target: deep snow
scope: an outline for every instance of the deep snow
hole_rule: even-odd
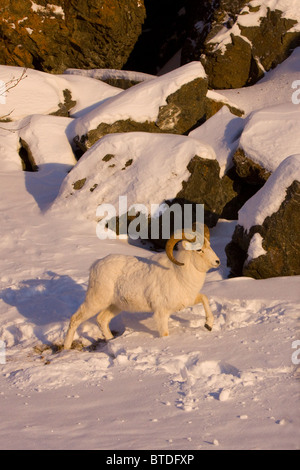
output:
[[[0,281],[0,339],[5,342],[6,364],[0,364],[0,449],[129,449],[186,450],[213,449],[296,449],[300,448],[299,381],[300,340],[298,327],[300,302],[299,276],[261,280],[246,278],[229,279],[224,248],[231,238],[236,222],[221,220],[211,232],[211,242],[222,263],[220,269],[209,272],[203,291],[208,295],[215,318],[215,326],[211,333],[204,329],[204,311],[200,305],[175,313],[170,319],[170,337],[158,338],[151,315],[123,313],[113,321],[112,328],[118,336],[108,343],[100,341],[95,345],[99,332],[94,320],[84,323],[77,332],[84,350],[58,351],[50,345],[61,345],[71,317],[85,296],[90,263],[110,253],[124,253],[146,256],[151,254],[144,246],[125,240],[99,240],[96,235],[96,224],[72,207],[63,206],[49,211],[49,205],[59,193],[60,185],[71,164],[65,131],[66,118],[34,118],[40,124],[47,122],[49,139],[45,134],[40,163],[40,171],[36,173],[22,172],[18,152],[19,133],[10,133],[6,129],[19,123],[1,124],[0,208],[1,212],[0,237],[1,264]],[[214,118],[215,127],[206,123],[201,139],[207,147],[212,143],[211,133],[215,133],[217,143],[211,152],[221,149],[223,136],[223,168],[228,165],[242,129],[239,117],[230,127],[222,126],[222,118],[230,125],[232,119],[223,111]],[[234,96],[248,104],[248,112],[272,104],[271,85],[267,83],[264,94],[257,100],[258,84]],[[288,80],[295,80],[296,70],[294,66],[285,74],[286,87],[281,96],[283,104],[288,102]],[[57,90],[51,105],[44,99],[43,114],[56,107]],[[63,142],[55,136],[55,126],[50,125],[60,119]],[[56,148],[58,156],[63,147],[63,160],[50,161]],[[271,72],[274,88],[273,102],[277,102],[275,72]],[[87,97],[88,107],[93,106],[91,95]],[[28,128],[19,130],[33,137]],[[153,191],[156,195],[156,181],[153,177]],[[299,50],[289,59],[291,64]]]

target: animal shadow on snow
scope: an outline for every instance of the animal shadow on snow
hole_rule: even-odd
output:
[[[75,312],[84,299],[86,290],[86,286],[82,286],[78,284],[68,275],[60,275],[48,270],[45,274],[45,277],[25,280],[12,287],[5,289],[0,292],[0,298],[7,304],[16,307],[19,313],[32,324],[35,324],[34,333],[40,340],[44,341],[43,327],[49,324],[56,323],[60,324],[70,319],[72,314]]]
[[[38,278],[21,281],[17,285],[5,289],[0,292],[0,298],[7,304],[16,307],[18,311],[29,323],[34,325],[34,335],[43,343],[48,340],[46,338],[48,328],[47,325],[58,323],[63,328],[69,321],[80,305],[84,301],[87,285],[78,285],[69,275],[60,275],[48,270],[42,278]],[[148,313],[137,313],[133,315],[123,312],[111,321],[111,328],[114,336],[120,336],[125,332],[126,328],[138,332],[145,332],[155,336],[156,332],[143,323],[153,315]],[[84,337],[92,342],[96,347],[98,343],[97,337],[90,337],[88,332],[84,329],[85,322],[78,329],[79,336]],[[19,337],[18,330],[19,324],[8,326],[7,329],[15,336]],[[96,324],[96,318],[87,320]],[[98,326],[96,330],[98,333]]]

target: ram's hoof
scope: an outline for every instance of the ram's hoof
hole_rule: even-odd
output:
[[[209,326],[206,322],[205,327],[208,331],[212,331],[212,327],[210,326]]]

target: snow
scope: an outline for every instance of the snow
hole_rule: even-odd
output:
[[[247,257],[246,263],[248,263],[252,260],[266,254],[267,252],[262,246],[263,239],[261,235],[259,233],[255,233],[251,239],[250,242],[248,249],[248,259]]]
[[[4,82],[8,90],[5,104],[1,108],[1,116],[9,115],[8,117],[14,121],[22,119],[30,114],[49,114],[58,111],[59,107],[59,103],[64,103],[64,96],[63,91],[69,89],[72,95],[72,99],[76,101],[76,105],[73,109],[74,117],[84,114],[83,110],[90,111],[92,105],[96,105],[110,97],[114,96],[122,90],[95,79],[86,77],[67,75],[59,75],[49,74],[31,69],[26,69],[24,77],[21,80],[24,69],[18,67],[0,65],[0,83]],[[21,79],[17,86],[10,88],[19,79]]]
[[[67,134],[68,127],[73,120],[69,118],[34,114],[29,116],[18,123],[19,129],[18,133],[20,138],[28,144],[33,155],[35,161],[41,170],[45,164],[68,165],[70,170],[76,162]],[[46,141],[48,145],[44,145]]]
[[[19,143],[19,137],[17,132],[11,130],[16,128],[16,127],[6,123],[1,123],[0,128],[0,142],[1,164],[1,170],[8,171],[16,169],[18,170],[22,168],[21,161],[18,152],[20,146]]]
[[[277,105],[259,110],[250,115],[247,123],[242,133],[239,146],[251,160],[260,165],[268,171],[274,172],[281,162],[290,155],[299,152],[300,146],[300,112],[298,106],[291,103],[284,103],[286,104]]]
[[[80,75],[93,78],[100,80],[117,79],[130,80],[128,81],[140,82],[148,80],[155,78],[156,76],[140,72],[123,70],[109,69],[76,69],[70,68],[65,70],[64,74],[76,75]]]
[[[51,4],[47,3],[45,7],[41,5],[37,4],[31,0],[31,7],[32,11],[36,12],[40,12],[46,14],[54,13],[54,14],[62,16],[62,19],[65,19],[65,15],[64,11],[62,7],[54,4]]]
[[[249,231],[252,226],[257,225],[261,225],[267,217],[278,211],[286,196],[286,189],[296,180],[300,181],[300,154],[296,154],[288,157],[281,163],[273,174],[269,178],[262,188],[250,199],[248,200],[240,210],[238,216],[238,221],[239,225],[243,226],[246,231]]]
[[[211,245],[221,259],[221,267],[208,273],[203,291],[208,297],[215,319],[212,333],[204,329],[205,315],[201,304],[174,313],[170,320],[170,336],[162,339],[157,336],[152,316],[142,312],[135,314],[123,312],[111,322],[117,336],[107,344],[102,340],[94,318],[78,328],[77,337],[83,345],[83,350],[59,351],[52,346],[62,344],[70,318],[83,300],[87,286],[89,265],[112,252],[150,257],[149,249],[128,240],[99,240],[96,235],[96,224],[83,214],[83,201],[75,198],[75,204],[50,205],[67,186],[71,173],[75,173],[89,161],[101,165],[101,157],[109,142],[115,142],[121,166],[131,151],[132,167],[132,187],[122,187],[129,197],[138,187],[138,173],[153,167],[154,174],[150,172],[145,200],[157,203],[162,196],[162,183],[177,185],[179,180],[166,180],[166,166],[172,162],[168,152],[176,147],[184,161],[198,147],[213,159],[220,150],[224,167],[237,142],[242,122],[224,109],[194,135],[201,136],[202,142],[190,136],[131,135],[135,146],[129,146],[130,136],[117,137],[107,136],[88,151],[67,177],[65,172],[72,164],[70,125],[72,119],[44,115],[56,109],[66,82],[60,82],[61,78],[27,70],[28,77],[8,93],[9,106],[1,104],[1,115],[13,109],[15,122],[0,124],[1,169],[0,174],[0,241],[1,261],[0,284],[0,340],[5,342],[5,361],[0,361],[0,449],[84,449],[129,450],[192,451],[210,449],[299,449],[299,353],[295,348],[299,339],[299,276],[256,280],[246,277],[229,279],[224,248],[230,241],[237,222],[222,220],[211,231]],[[299,176],[299,154],[284,159],[259,193],[240,210],[238,223],[252,224],[258,201],[260,221],[279,204],[291,179]],[[29,140],[41,170],[34,173],[22,171],[18,153],[20,135]],[[250,111],[272,104],[272,97],[255,98],[257,88],[250,87],[236,94]],[[107,203],[117,199],[123,181],[117,181],[106,194]],[[0,68],[6,79],[21,74],[21,69]],[[286,70],[284,80],[291,82],[295,75],[295,69],[288,71],[290,61],[280,67]],[[182,171],[186,162],[175,160],[171,171]],[[82,92],[92,107],[91,94],[84,88]],[[290,137],[283,132],[282,138],[288,146]],[[136,162],[134,152],[140,149],[144,148]],[[81,83],[92,81],[91,77],[80,77]],[[161,148],[163,136],[166,148]],[[81,110],[85,109],[82,97]]]
[[[223,106],[218,113],[213,116],[202,125],[189,133],[189,136],[207,144],[213,148],[220,167],[220,177],[223,177],[226,172],[232,167],[232,158],[240,143],[240,135],[245,125],[245,120],[232,114],[226,106]]]
[[[65,101],[64,100],[62,88],[57,88],[57,77],[30,69],[25,70],[27,77],[22,78],[23,69],[19,67],[9,66],[0,66],[0,78],[4,83],[8,83],[12,80],[16,80],[21,79],[17,86],[9,90],[5,105],[1,106],[1,116],[5,115],[9,113],[9,118],[13,120],[21,119],[32,113],[43,114],[49,114],[58,110],[58,103]]]
[[[77,118],[83,115],[99,105],[109,98],[118,95],[122,90],[116,87],[111,86],[92,77],[83,77],[79,75],[69,75],[65,74],[59,76],[65,84],[66,88],[70,90],[72,94],[72,99],[76,101],[76,105],[71,109],[70,114],[72,117]]]
[[[95,220],[97,206],[108,201],[117,209],[117,215],[122,215],[133,203],[145,204],[150,215],[152,204],[160,204],[172,194],[177,194],[182,188],[182,182],[188,180],[190,173],[186,166],[195,155],[208,159],[215,159],[215,153],[211,147],[192,138],[179,135],[157,134],[137,132],[123,134],[119,133],[108,135],[101,139],[87,151],[65,179],[52,210],[65,208],[76,207],[78,213]],[[119,196],[127,196],[127,204],[125,209],[119,212]],[[87,178],[82,189],[75,191],[73,186],[75,182],[84,178]],[[107,155],[114,155],[110,160],[106,159]],[[153,186],[153,178],[155,178],[155,190]]]

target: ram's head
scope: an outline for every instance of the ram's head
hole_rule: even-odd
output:
[[[209,267],[217,267],[221,264],[219,259],[212,249],[210,245],[210,233],[208,227],[204,224],[204,231],[203,235],[198,238],[199,232],[191,238],[188,238],[183,230],[180,236],[173,234],[167,242],[166,245],[166,253],[168,257],[174,264],[179,266],[183,266],[184,264],[176,259],[173,252],[176,244],[180,242],[184,242],[183,246],[185,250],[195,252],[195,256],[200,258],[198,262],[205,262],[211,266]],[[199,243],[199,238],[204,243],[202,244]],[[196,265],[199,259],[195,259]],[[193,233],[195,233],[194,226],[193,227]]]

